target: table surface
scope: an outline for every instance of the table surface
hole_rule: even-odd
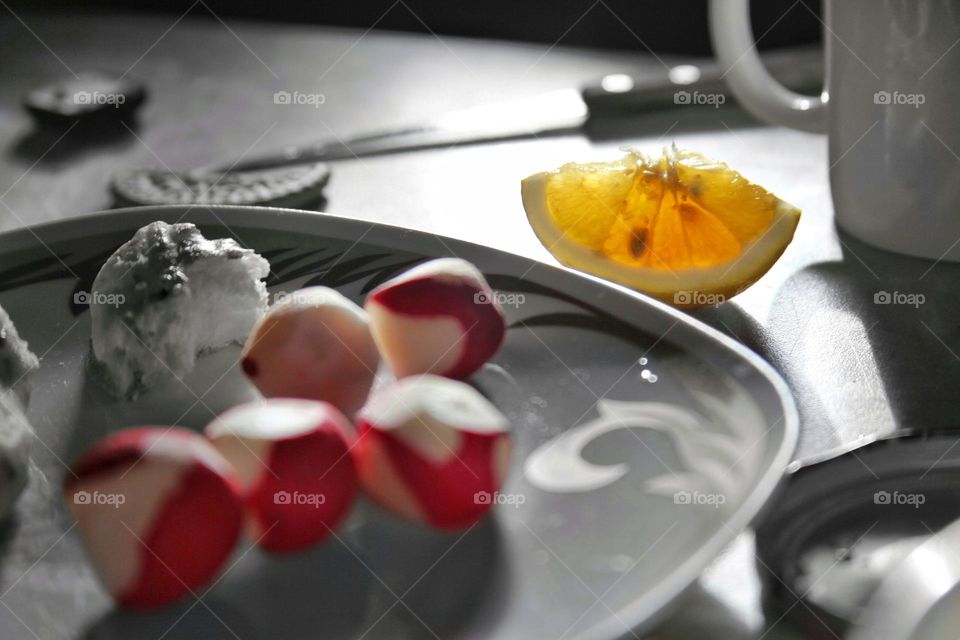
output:
[[[326,137],[345,139],[358,133],[429,120],[449,110],[578,86],[611,72],[655,73],[667,62],[647,53],[638,42],[637,52],[598,52],[565,48],[440,37],[220,20],[198,11],[182,16],[82,15],[0,17],[0,231],[65,218],[111,207],[107,179],[116,170],[132,167],[190,168]],[[760,125],[735,108],[699,109],[680,107],[632,119],[619,136],[598,140],[579,135],[435,150],[337,162],[327,193],[326,211],[366,220],[386,222],[479,243],[553,263],[526,223],[519,197],[519,178],[570,160],[614,158],[623,144],[653,153],[672,142],[726,162],[804,211],[795,239],[778,263],[751,289],[718,308],[698,311],[698,317],[764,355],[784,376],[796,395],[803,424],[797,459],[812,460],[901,428],[954,427],[953,396],[943,392],[960,371],[956,265],[893,256],[836,233],[829,191],[826,140],[823,136]],[[36,132],[20,106],[21,95],[32,87],[88,69],[106,69],[146,80],[150,95],[134,128],[98,139],[69,131],[62,139]],[[752,533],[746,532],[710,568],[679,614],[665,624],[657,637],[698,637],[706,631],[725,638],[790,637],[789,625],[765,620],[759,603],[760,581],[754,566]],[[272,93],[282,90],[324,94],[321,107],[275,105]],[[923,305],[875,305],[874,295],[881,291],[924,294]]]

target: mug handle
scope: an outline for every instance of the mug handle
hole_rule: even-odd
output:
[[[749,0],[710,0],[709,7],[710,33],[718,63],[725,69],[724,76],[730,89],[745,109],[762,119],[778,124],[802,130],[821,133],[826,131],[826,109],[828,97],[825,89],[820,96],[808,96],[796,93],[786,88],[770,75],[759,57],[750,24],[749,9]]]

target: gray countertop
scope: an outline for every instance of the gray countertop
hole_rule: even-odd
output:
[[[0,21],[0,229],[11,229],[109,208],[107,181],[113,171],[131,166],[187,168],[329,136],[342,138],[399,124],[424,122],[448,110],[581,85],[611,72],[650,73],[663,67],[638,41],[636,53],[615,53],[542,46],[414,35],[218,20],[199,7],[181,19],[124,15],[3,16]],[[954,387],[960,370],[958,266],[903,258],[875,250],[836,233],[829,191],[826,140],[822,136],[763,126],[730,106],[715,110],[683,107],[641,117],[601,140],[572,136],[436,150],[338,162],[327,192],[329,212],[444,234],[554,263],[527,225],[519,197],[519,178],[567,161],[613,157],[623,144],[652,152],[672,142],[726,162],[804,211],[795,239],[772,270],[753,287],[722,307],[698,311],[695,315],[761,353],[784,375],[798,399],[802,428],[798,459],[810,460],[901,428],[953,427]],[[39,84],[86,69],[109,69],[146,80],[150,95],[135,129],[104,138],[86,139],[71,132],[60,139],[36,133],[19,103],[23,92]],[[765,618],[760,606],[760,580],[754,567],[752,534],[746,533],[712,566],[689,599],[657,637],[789,637],[788,624]],[[326,99],[320,107],[275,105],[274,91],[322,93]],[[875,294],[882,291],[924,295],[922,305],[875,304]]]

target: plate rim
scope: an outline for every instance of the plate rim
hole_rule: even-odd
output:
[[[131,228],[136,220],[166,219],[180,211],[184,222],[192,212],[196,217],[207,211],[215,220],[210,225],[219,224],[232,233],[230,226],[218,214],[237,218],[236,226],[246,228],[243,218],[283,222],[269,228],[292,233],[316,233],[309,226],[324,224],[338,226],[346,232],[357,231],[353,236],[357,245],[375,231],[393,235],[403,246],[392,245],[394,249],[425,253],[409,246],[436,238],[446,249],[458,246],[495,255],[547,271],[550,278],[563,278],[614,291],[694,332],[717,343],[753,367],[773,390],[782,410],[783,440],[771,461],[745,499],[725,520],[726,525],[715,529],[708,539],[643,597],[623,606],[615,620],[608,619],[582,632],[579,638],[620,638],[632,633],[649,631],[680,605],[683,594],[694,585],[706,569],[738,536],[759,519],[788,475],[799,437],[799,414],[790,388],[773,366],[748,347],[698,319],[649,296],[590,274],[460,239],[392,224],[326,212],[244,205],[204,205],[172,204],[109,209],[15,228],[0,233],[0,252],[7,245],[24,247],[37,243],[48,249],[47,242],[67,242],[72,238],[94,234],[99,221],[105,227],[119,219],[130,220]],[[640,322],[631,321],[633,325],[641,331]],[[44,240],[42,232],[53,236]]]

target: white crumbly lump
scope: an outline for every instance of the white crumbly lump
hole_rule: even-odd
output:
[[[19,335],[11,319],[4,309],[0,306],[0,389],[2,393],[11,388],[17,395],[23,403],[27,403],[30,392],[30,374],[39,367],[39,360],[30,350],[27,344]]]
[[[0,519],[6,516],[25,487],[28,479],[29,455],[33,432],[26,418],[24,408],[30,393],[30,379],[32,372],[39,367],[38,358],[30,350],[27,344],[20,336],[6,311],[0,306]]]
[[[29,456],[33,433],[24,413],[23,407],[15,394],[4,388],[0,391],[0,520],[6,516],[26,486],[29,473]]]
[[[241,248],[233,239],[207,240],[193,224],[168,224],[158,221],[143,227],[107,260],[94,282],[91,302],[93,354],[104,368],[118,393],[128,396],[174,375],[181,378],[193,369],[198,353],[245,340],[253,325],[267,307],[267,292],[262,280],[269,272],[269,262],[250,249]]]

